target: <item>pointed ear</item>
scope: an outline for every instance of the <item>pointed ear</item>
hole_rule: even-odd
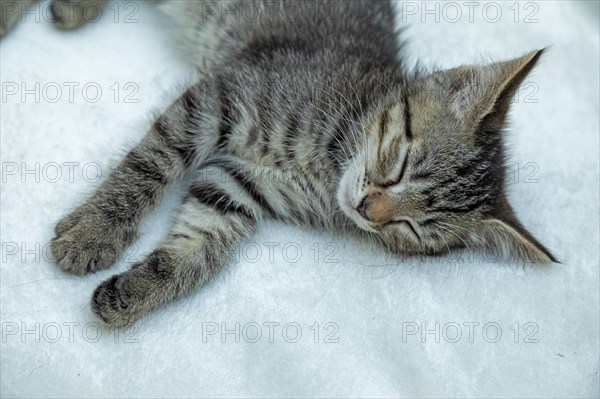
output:
[[[534,238],[522,225],[517,219],[507,202],[496,215],[483,221],[479,231],[479,238],[483,240],[483,244],[497,254],[509,259],[518,259],[526,262],[539,263],[559,263],[557,259],[552,255],[550,251]]]
[[[512,60],[480,66],[464,66],[444,72],[443,86],[452,109],[459,119],[472,126],[478,124],[484,118],[495,125],[491,128],[500,128],[506,116],[512,98],[526,77],[534,67],[546,49],[541,49]]]

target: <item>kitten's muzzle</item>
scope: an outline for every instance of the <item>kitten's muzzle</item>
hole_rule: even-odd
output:
[[[394,213],[394,205],[389,197],[380,191],[376,191],[366,195],[361,201],[356,209],[357,212],[367,221],[378,224],[384,224],[392,220]]]

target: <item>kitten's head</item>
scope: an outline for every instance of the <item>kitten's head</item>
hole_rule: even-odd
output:
[[[379,235],[390,248],[399,252],[437,254],[458,247],[486,247],[505,257],[515,257],[526,261],[547,263],[555,260],[551,253],[545,248],[520,224],[507,201],[505,191],[505,161],[502,142],[502,132],[510,102],[519,86],[541,56],[541,49],[514,60],[482,66],[470,66],[434,73],[411,82],[370,115],[365,124],[365,142],[351,161],[340,182],[337,198],[341,209],[361,228]]]

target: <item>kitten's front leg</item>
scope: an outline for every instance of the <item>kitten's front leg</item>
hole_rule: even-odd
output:
[[[171,184],[181,177],[185,169],[209,152],[214,144],[216,127],[211,125],[212,118],[195,119],[209,108],[214,109],[215,105],[210,103],[210,96],[198,95],[196,86],[185,93],[159,118],[141,142],[131,150],[90,199],[60,221],[55,228],[56,237],[51,242],[51,251],[60,269],[80,275],[109,267],[115,262],[126,248],[136,237],[141,220],[160,200]]]
[[[205,168],[200,174],[200,178],[193,184],[184,200],[168,239],[142,262],[135,265],[127,272],[114,276],[99,286],[93,294],[91,306],[95,316],[108,328],[118,328],[128,326],[142,315],[165,303],[185,295],[204,283],[226,264],[235,246],[250,236],[257,226],[259,219],[265,210],[240,183],[231,178],[223,179],[221,174],[212,172]]]

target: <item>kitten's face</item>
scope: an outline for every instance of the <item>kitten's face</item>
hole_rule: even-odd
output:
[[[364,142],[348,166],[340,182],[337,195],[339,206],[360,228],[380,236],[389,247],[403,253],[444,253],[455,247],[486,245],[506,255],[514,255],[523,260],[547,262],[553,260],[552,255],[542,246],[519,224],[504,197],[504,157],[502,149],[501,132],[507,110],[520,70],[528,66],[527,72],[540,54],[536,53],[508,63],[496,64],[485,69],[463,68],[434,74],[408,84],[401,92],[391,96],[388,102],[372,113],[364,127]]]
[[[386,238],[386,242],[404,252],[442,253],[473,239],[469,235],[474,232],[482,210],[490,209],[491,197],[496,195],[499,188],[482,181],[482,174],[498,173],[492,162],[499,154],[499,150],[486,153],[474,144],[457,119],[434,95],[425,99],[427,82],[417,82],[409,94],[399,92],[396,99],[375,113],[365,127],[366,140],[360,151],[353,159],[341,181],[338,193],[338,201],[343,211],[362,229],[376,233]]]

